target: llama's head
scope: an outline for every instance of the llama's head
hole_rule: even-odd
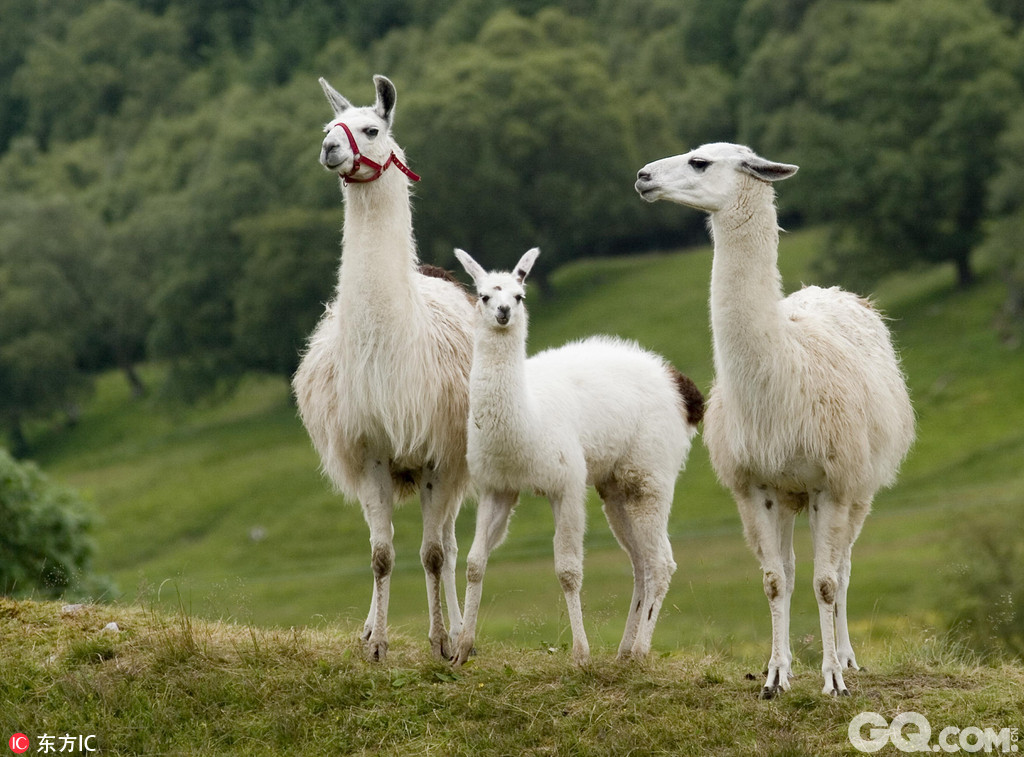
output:
[[[503,330],[526,323],[525,296],[524,282],[540,252],[539,248],[533,248],[524,254],[512,272],[487,272],[467,253],[459,248],[455,250],[456,256],[463,267],[473,280],[478,296],[476,308],[478,320],[492,329]]]
[[[396,100],[396,91],[392,82],[384,76],[377,75],[373,77],[376,88],[376,102],[370,107],[355,107],[322,77],[318,79],[333,110],[333,117],[324,127],[326,135],[322,143],[319,161],[326,169],[339,174],[348,182],[366,182],[377,178],[391,162],[396,162],[395,156],[400,153],[390,134]],[[412,178],[416,178],[398,159],[396,164]]]
[[[748,147],[729,143],[711,143],[684,154],[659,160],[648,164],[638,172],[635,188],[642,198],[650,202],[663,199],[712,213],[731,206],[744,188],[748,175],[764,182],[774,182],[792,176],[799,168],[794,165],[773,162],[760,157]]]

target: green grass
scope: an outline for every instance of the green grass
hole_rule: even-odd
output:
[[[43,734],[93,735],[100,754],[115,755],[658,755],[855,755],[848,734],[851,720],[862,711],[877,712],[888,720],[909,710],[925,715],[934,729],[933,744],[944,727],[1019,728],[1024,707],[1024,673],[1018,665],[980,665],[947,638],[915,634],[880,648],[871,669],[849,674],[851,698],[822,697],[818,672],[798,659],[793,690],[770,702],[758,700],[761,656],[737,657],[710,650],[682,649],[639,663],[622,664],[603,651],[585,669],[572,666],[565,648],[489,642],[458,672],[432,659],[420,639],[394,635],[387,664],[364,662],[352,625],[327,625],[286,631],[202,620],[188,614],[117,605],[91,606],[64,613],[59,604],[0,600],[0,733],[27,733],[35,750]],[[118,632],[102,631],[110,621],[118,623]],[[882,754],[898,754],[891,745]]]
[[[103,376],[77,427],[35,435],[36,457],[50,473],[86,492],[99,514],[97,568],[113,576],[123,599],[171,609],[181,602],[194,616],[282,628],[358,624],[368,609],[370,577],[367,531],[358,508],[341,502],[318,474],[318,462],[279,378],[249,377],[229,401],[185,409],[132,400],[120,375]],[[902,351],[919,420],[918,438],[896,488],[880,494],[855,551],[850,611],[855,647],[883,645],[912,631],[934,627],[950,597],[950,578],[965,557],[953,547],[965,522],[1008,510],[1024,516],[1024,351],[1004,349],[990,325],[1003,290],[993,275],[983,271],[981,283],[968,293],[956,290],[952,270],[940,268],[890,278],[877,291]],[[705,250],[575,263],[553,274],[549,296],[531,299],[531,352],[593,333],[619,333],[663,353],[707,391],[712,377],[707,301],[711,251]],[[671,529],[678,569],[655,635],[656,651],[707,650],[723,655],[768,654],[770,624],[756,561],[744,545],[734,504],[715,479],[703,447],[698,441],[677,487]],[[479,640],[530,649],[564,642],[569,635],[561,594],[552,567],[550,509],[545,501],[524,495],[505,544],[494,553],[486,576]],[[631,589],[630,567],[591,497],[583,594],[585,619],[592,646],[599,652],[616,649]],[[397,564],[392,583],[391,625],[398,633],[426,641],[426,601],[418,553],[420,532],[418,507],[410,503],[395,517]],[[809,535],[804,521],[798,524],[798,588],[793,607],[793,639],[816,638],[818,622],[811,584]],[[815,281],[809,265],[824,236],[814,230],[783,236],[779,263],[789,290]],[[467,504],[458,524],[462,561],[472,540],[473,508]],[[816,644],[808,641],[805,656],[813,663]]]

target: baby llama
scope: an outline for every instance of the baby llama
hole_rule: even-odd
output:
[[[534,489],[550,499],[555,521],[554,552],[556,574],[565,595],[572,632],[574,661],[581,665],[590,658],[580,601],[587,485],[596,485],[611,529],[633,565],[634,591],[618,655],[640,657],[648,653],[656,620],[675,568],[667,528],[675,481],[686,459],[703,412],[703,398],[695,384],[662,359],[630,342],[599,336],[526,357],[527,320],[523,284],[540,250],[525,253],[512,273],[487,273],[465,251],[455,251],[478,291],[468,427],[468,458],[471,475],[480,495],[474,540],[468,557],[465,623],[455,646],[455,665],[465,662],[473,647],[484,573],[489,554],[506,536],[509,518],[522,488]]]
[[[784,298],[777,263],[778,229],[772,182],[791,177],[798,167],[764,160],[745,146],[717,143],[651,163],[639,171],[636,189],[647,202],[664,199],[708,212],[714,245],[710,292],[710,309],[716,377],[708,402],[704,438],[717,476],[732,491],[742,518],[746,539],[760,562],[772,620],[772,650],[762,696],[767,699],[790,686],[792,655],[789,639],[789,612],[795,577],[793,537],[795,514],[807,508],[813,540],[815,588],[823,647],[823,693],[848,695],[842,670],[857,667],[848,631],[846,605],[853,546],[879,488],[892,484],[914,437],[914,417],[904,378],[886,325],[869,301],[837,288],[807,287]]]
[[[387,623],[390,577],[394,561],[392,515],[395,504],[419,489],[423,522],[421,560],[426,574],[430,642],[435,656],[451,657],[450,638],[442,616],[440,586],[443,582],[452,637],[459,633],[462,621],[456,592],[455,571],[457,552],[454,525],[469,478],[465,457],[473,310],[470,298],[459,285],[419,268],[413,241],[409,181],[419,179],[405,166],[403,153],[390,135],[397,92],[384,76],[374,76],[377,99],[373,107],[354,107],[323,79],[319,81],[335,113],[326,128],[319,162],[340,175],[346,212],[336,294],[313,333],[293,383],[300,414],[330,479],[346,497],[360,502],[370,533],[373,594],[364,632],[369,659],[383,660],[388,648]]]

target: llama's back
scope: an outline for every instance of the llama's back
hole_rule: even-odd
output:
[[[689,382],[660,356],[640,348],[635,342],[598,336],[539,353],[526,362],[527,379],[537,412],[547,423],[569,427],[581,438],[592,482],[605,478],[619,467],[635,465],[656,466],[673,480],[686,459],[702,408],[702,397],[690,381],[684,398],[681,381]]]

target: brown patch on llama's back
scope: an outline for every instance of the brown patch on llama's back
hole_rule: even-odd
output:
[[[467,298],[470,302],[475,304],[475,298],[456,277],[452,272],[441,267],[428,264],[420,264],[417,271],[422,275],[427,277],[440,279],[448,282],[456,286]]]
[[[670,375],[676,386],[677,391],[683,402],[686,420],[690,425],[695,426],[703,419],[705,406],[704,396],[693,381],[673,366],[668,366]]]

